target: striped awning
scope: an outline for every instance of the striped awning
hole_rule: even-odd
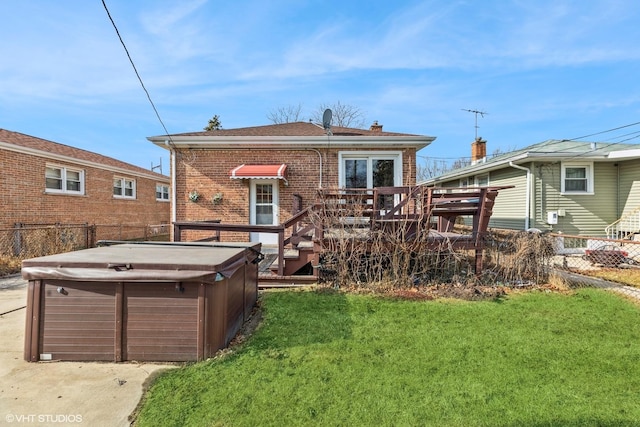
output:
[[[287,184],[288,184],[286,172],[287,172],[287,164],[251,165],[243,164],[231,170],[229,174],[231,179],[282,179]]]

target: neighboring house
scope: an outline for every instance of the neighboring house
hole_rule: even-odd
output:
[[[573,235],[606,236],[606,227],[617,222],[621,226],[615,236],[623,237],[640,232],[640,183],[640,149],[638,145],[552,140],[547,141],[489,159],[486,156],[486,141],[478,139],[472,143],[472,164],[422,182],[430,186],[450,187],[481,186],[515,186],[501,191],[493,210],[489,227],[521,230],[535,228]]]
[[[297,212],[313,203],[319,189],[356,188],[415,185],[416,175],[416,152],[430,144],[434,137],[382,131],[382,125],[374,123],[369,130],[337,127],[327,129],[310,122],[290,123],[149,137],[153,143],[171,151],[171,173],[174,192],[172,207],[172,221],[190,221],[219,220],[225,223],[275,225],[283,223]],[[276,243],[274,234],[251,235],[251,240],[266,243]]]
[[[32,225],[43,224],[87,224],[136,226],[155,225],[169,222],[170,204],[170,180],[167,176],[105,156],[54,142],[16,132],[0,129],[0,169],[2,173],[0,200],[2,207],[0,218],[0,228],[10,228],[20,224]]]

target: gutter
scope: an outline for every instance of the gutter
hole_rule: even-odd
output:
[[[531,170],[528,168],[514,164],[513,161],[509,161],[509,166],[513,167],[513,168],[521,170],[526,171],[526,184],[525,217],[525,230],[528,230],[530,227],[529,217],[530,213],[531,187]]]

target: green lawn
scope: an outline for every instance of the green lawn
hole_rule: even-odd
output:
[[[241,349],[228,356],[170,371],[158,378],[148,392],[135,426],[301,426],[305,425],[382,426],[640,426],[640,308],[614,294],[585,288],[571,295],[530,293],[484,302],[442,301],[401,301],[370,296],[307,292],[273,292],[263,295],[264,323]]]

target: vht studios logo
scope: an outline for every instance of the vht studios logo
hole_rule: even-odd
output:
[[[44,423],[48,424],[61,423],[82,423],[82,415],[68,414],[9,414],[5,416],[5,421],[8,423]]]

